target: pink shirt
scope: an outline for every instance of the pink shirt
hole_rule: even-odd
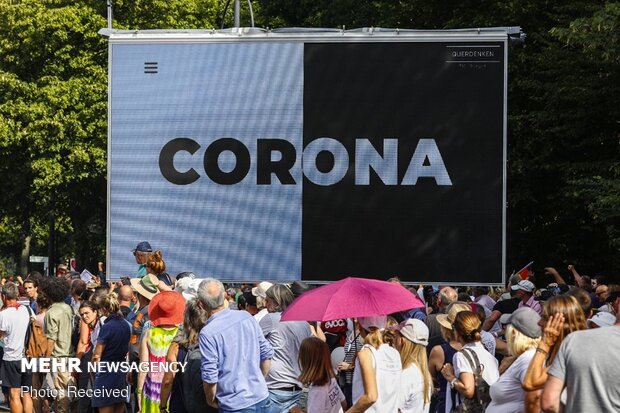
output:
[[[519,308],[524,307],[529,307],[536,311],[541,317],[543,313],[542,308],[539,301],[535,300],[535,296],[533,295],[525,302],[521,301],[518,306]]]

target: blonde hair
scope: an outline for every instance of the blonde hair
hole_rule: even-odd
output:
[[[360,329],[368,332],[364,338],[364,343],[372,346],[377,349],[384,343],[384,337],[383,332],[379,329],[375,327],[369,327],[369,329],[366,329],[360,326]]]
[[[453,328],[457,331],[465,343],[469,343],[479,341],[481,340],[481,324],[480,320],[476,314],[471,311],[461,311],[456,315],[455,320],[453,324]]]
[[[440,324],[439,323],[442,338],[448,343],[453,340],[453,331]]]
[[[158,250],[148,256],[146,264],[148,270],[151,274],[158,275],[162,274],[166,269],[166,265],[163,259],[161,251]]]
[[[383,342],[393,347],[394,347],[394,343],[395,335],[394,331],[388,329],[391,327],[398,325],[397,321],[394,317],[388,316],[387,319],[386,327],[383,333]]]
[[[535,349],[538,345],[540,341],[540,338],[532,338],[524,334],[517,329],[511,325],[507,325],[506,334],[508,350],[510,355],[514,356],[518,356],[522,354],[526,351],[531,349]]]
[[[101,309],[109,314],[116,314],[120,312],[120,306],[117,294],[113,292],[110,292],[99,299],[98,303]]]
[[[574,331],[583,330],[587,328],[585,315],[580,304],[575,297],[566,295],[560,295],[552,297],[546,301],[543,307],[543,320],[546,322],[552,315],[559,314],[564,314],[564,325],[553,348],[550,351],[547,366],[555,359],[561,343],[567,335]]]
[[[412,342],[406,338],[401,336],[401,346],[400,350],[401,360],[403,370],[414,364],[418,368],[423,378],[423,390],[424,404],[430,403],[430,396],[434,390],[433,381],[428,366],[428,361],[426,351],[426,347]]]

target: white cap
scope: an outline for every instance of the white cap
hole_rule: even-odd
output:
[[[513,290],[520,290],[531,293],[535,290],[535,286],[531,281],[527,280],[522,280],[517,285],[513,285],[511,288]]]
[[[372,327],[374,327],[381,330],[386,328],[387,322],[387,315],[379,316],[358,317],[357,319],[360,326],[366,330],[368,330]]]
[[[399,331],[400,334],[411,342],[425,346],[429,345],[428,344],[429,334],[429,330],[425,323],[420,320],[416,319],[409,319],[402,322],[398,325],[393,328],[394,330]]]
[[[273,286],[273,284],[269,282],[263,281],[256,287],[252,288],[252,294],[257,297],[266,298],[266,291]]]
[[[599,327],[606,327],[611,326],[615,324],[616,318],[612,313],[608,312],[599,312],[591,318],[587,320],[588,325],[595,324]]]

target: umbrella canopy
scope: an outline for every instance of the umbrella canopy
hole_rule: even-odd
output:
[[[326,321],[344,318],[348,318],[390,314],[414,308],[425,308],[425,305],[419,297],[399,284],[371,279],[365,279],[350,277],[327,285],[322,286],[304,293],[289,305],[282,315],[282,321],[304,320],[309,321]]]

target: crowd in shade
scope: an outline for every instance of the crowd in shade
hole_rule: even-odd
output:
[[[371,314],[326,320],[293,319],[287,316],[297,304],[319,290],[299,281],[288,284],[266,282],[225,284],[214,278],[202,278],[191,272],[168,275],[162,252],[153,250],[148,242],[140,242],[133,251],[138,267],[134,276],[115,282],[102,282],[98,277],[88,283],[70,271],[47,277],[34,273],[3,283],[1,291],[0,331],[3,337],[0,378],[5,399],[11,412],[192,413],[224,412],[307,413],[375,412],[379,413],[524,412],[620,412],[620,386],[616,372],[620,362],[620,286],[609,283],[604,276],[586,277],[571,265],[566,270],[574,282],[568,284],[556,268],[544,268],[554,282],[542,287],[532,272],[513,274],[503,288],[434,286],[404,286],[397,277],[383,282],[414,297],[419,305],[389,314]],[[61,361],[73,358],[79,360],[81,371],[56,369],[50,372],[24,369],[22,360],[47,359]],[[88,365],[109,365],[123,362],[130,370],[100,369],[89,371]],[[368,289],[367,301],[393,300]],[[90,393],[93,397],[74,397]]]

